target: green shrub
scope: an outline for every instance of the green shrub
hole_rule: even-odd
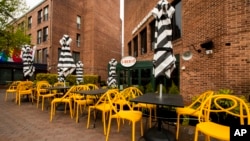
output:
[[[146,93],[154,92],[153,87],[151,83],[148,83],[146,86],[145,94]]]
[[[178,87],[177,87],[173,81],[172,80],[172,84],[170,88],[168,93],[171,94],[180,94]]]

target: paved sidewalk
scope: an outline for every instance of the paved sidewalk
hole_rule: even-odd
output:
[[[87,121],[87,116],[80,117],[80,122],[76,124],[75,119],[70,119],[69,113],[66,114],[62,111],[57,111],[57,112],[52,122],[49,121],[50,115],[50,109],[41,110],[41,104],[37,110],[36,105],[29,102],[23,102],[20,107],[14,103],[13,98],[9,97],[8,101],[4,102],[5,90],[0,88],[0,141],[105,141],[105,137],[103,134],[103,126],[100,118],[97,119],[95,128],[86,129],[86,125]],[[109,141],[131,141],[131,126],[128,124],[123,124],[121,130],[118,134],[117,129],[117,124],[113,120],[110,134]],[[194,127],[186,126],[181,128],[180,141],[192,141],[194,136]],[[140,133],[139,124],[137,124],[136,135],[138,141],[145,141],[140,138]],[[169,129],[175,134],[175,126],[169,126]]]

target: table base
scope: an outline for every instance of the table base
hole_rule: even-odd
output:
[[[163,128],[159,129],[157,127],[153,127],[149,129],[145,132],[145,133],[143,137],[145,140],[146,141],[176,141],[175,136],[173,133],[168,130],[167,130]]]

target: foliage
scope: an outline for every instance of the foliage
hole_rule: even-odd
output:
[[[36,81],[47,80],[50,84],[54,84],[54,83],[58,82],[58,76],[57,74],[43,73],[38,73],[36,76]],[[89,84],[87,83],[96,84],[98,81],[98,75],[84,75],[84,83],[82,84]],[[75,85],[76,85],[76,76],[74,75],[68,75],[66,78],[66,82],[69,83],[70,86]]]
[[[154,92],[153,87],[151,83],[148,83],[146,86],[145,93],[147,93]]]
[[[144,92],[144,87],[140,85],[136,87],[142,92],[143,94]]]
[[[168,93],[171,94],[180,94],[178,87],[177,87],[173,81],[172,80],[172,84],[170,88]]]
[[[10,49],[20,47],[20,46],[25,44],[29,44],[30,40],[29,36],[25,34],[25,23],[23,24],[19,24],[23,26],[21,26],[17,27],[17,23],[15,23],[16,17],[21,15],[20,14],[25,12],[27,9],[27,7],[24,0],[4,0],[0,1],[0,51],[7,51],[7,53]]]

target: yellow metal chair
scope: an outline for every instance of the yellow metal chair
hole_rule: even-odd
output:
[[[142,112],[140,111],[134,110],[131,106],[129,102],[125,102],[127,101],[125,97],[122,94],[118,93],[107,93],[107,97],[111,108],[110,109],[110,114],[108,126],[106,138],[106,141],[108,141],[109,137],[110,130],[111,126],[112,119],[117,119],[118,125],[118,133],[120,129],[120,121],[121,119],[130,121],[131,123],[132,121],[132,141],[135,141],[135,126],[136,122],[140,122],[141,128],[141,136],[143,136],[143,127],[142,116]],[[122,105],[128,107],[128,110],[123,110],[123,108],[119,108],[119,111],[115,105],[117,105],[113,102],[117,100],[118,99],[121,101],[123,101]]]
[[[42,98],[42,110],[43,112],[44,108],[45,99],[48,99],[51,103],[52,99],[54,99],[56,95],[56,93],[52,93],[48,88],[52,87],[51,86],[48,82],[39,82],[37,85],[37,91],[36,89],[37,97],[37,108],[39,107],[40,97]]]
[[[133,104],[133,108],[138,108],[138,110],[147,109],[149,112],[149,126],[151,129],[152,125],[152,111],[154,111],[154,116],[156,121],[157,116],[156,118],[156,105],[152,104],[140,103],[136,103],[138,104]],[[144,94],[136,87],[130,86],[132,87],[129,87],[123,90],[127,91],[124,93],[127,93],[127,97],[131,98],[135,98]]]
[[[6,91],[5,97],[5,101],[7,101],[8,97],[8,94],[12,94],[15,95],[17,91],[17,85],[22,81],[13,81],[10,85]]]
[[[88,118],[87,127],[88,129],[90,125],[90,121],[91,111],[94,110],[94,120],[96,119],[96,115],[95,110],[98,110],[102,112],[102,119],[104,131],[104,135],[106,135],[106,119],[105,114],[110,112],[111,107],[109,103],[109,101],[107,95],[110,94],[114,94],[114,95],[120,92],[116,89],[111,89],[109,90],[101,96],[97,102],[93,106],[89,106],[88,113]]]
[[[250,113],[248,105],[242,99],[238,97],[233,95],[221,94],[215,94],[217,95],[212,95],[203,102],[200,109],[199,114],[199,122],[196,126],[195,135],[194,141],[198,141],[198,136],[199,132],[205,134],[206,138],[206,140],[210,140],[210,137],[215,138],[219,140],[228,141],[230,140],[230,127],[225,125],[220,124],[213,121],[212,122],[210,117],[211,113],[220,113],[222,112],[228,114],[226,115],[231,115],[239,118],[239,125],[250,125]],[[226,106],[225,104],[221,104],[224,103],[227,102]]]
[[[185,115],[189,116],[198,117],[200,108],[203,101],[207,99],[209,96],[214,94],[214,92],[212,91],[205,91],[205,92],[199,95],[197,99],[188,106],[181,108],[183,107],[177,107],[176,109],[177,117],[176,134],[176,140],[178,140],[180,124],[180,119],[181,115]]]
[[[64,95],[63,97],[59,98],[54,98],[51,103],[51,108],[50,121],[52,121],[54,114],[55,116],[56,110],[56,104],[60,103],[64,103],[65,105],[65,114],[66,112],[66,108],[67,104],[69,105],[70,115],[71,118],[73,118],[72,102],[73,98],[74,92],[77,91],[77,87],[76,86],[72,86]]]
[[[32,102],[33,105],[33,82],[31,81],[23,81],[19,83],[17,87],[16,100],[16,104],[17,102],[20,107],[21,103],[21,100],[22,96],[27,95],[29,97],[29,101],[31,98]]]
[[[83,109],[81,108],[84,108],[85,110],[86,106],[93,104],[95,102],[91,99],[88,99],[84,96],[77,94],[75,94],[74,97],[74,111],[76,111],[76,122],[78,122],[79,118],[79,111],[80,109],[82,115]],[[78,91],[79,90],[89,90],[89,87],[86,85],[79,85],[76,87],[79,87]]]

